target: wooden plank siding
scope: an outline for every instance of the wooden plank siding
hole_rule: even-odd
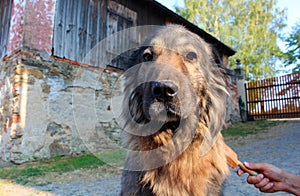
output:
[[[105,38],[106,34],[106,9],[104,1],[80,0],[72,1],[74,0],[58,0],[57,5],[57,9],[55,19],[55,23],[53,45],[53,55],[56,56],[73,60],[80,62],[90,50],[92,48],[101,40]]]
[[[106,48],[106,59],[111,59],[113,60],[107,63],[110,65],[121,69],[125,69],[129,56],[131,53],[130,49],[138,46],[140,42],[139,37],[134,29],[131,31],[123,31],[122,36],[114,36],[110,38],[112,39],[107,39]],[[121,4],[117,3],[113,1],[108,1],[107,18],[107,31],[106,35],[108,37],[118,32],[131,27],[135,27],[137,22],[137,13],[131,10],[125,6]]]
[[[129,34],[122,37],[113,37],[110,39],[106,39],[105,43],[99,44],[101,40],[123,29],[135,26],[154,25],[164,25],[168,23],[173,23],[180,24],[197,34],[209,43],[215,46],[219,56],[224,63],[228,63],[228,57],[234,55],[235,51],[204,31],[160,4],[153,0],[75,0],[57,0],[57,7],[56,12],[53,45],[53,55],[56,56],[92,65],[92,66],[101,67],[108,65],[123,69],[128,57],[129,52],[121,49],[132,48],[140,43],[141,39],[148,32],[126,32]],[[99,45],[103,46],[94,48],[93,55],[87,55],[95,45]],[[120,51],[124,51],[117,59],[115,54],[120,54]]]
[[[119,37],[115,37],[106,41],[105,44],[106,51],[102,51],[100,47],[95,47],[100,41],[117,32],[130,27],[136,26],[136,20],[137,16],[135,12],[129,9],[124,6],[113,1],[99,0],[79,0],[75,1],[71,0],[58,0],[55,21],[55,25],[53,45],[53,55],[56,56],[80,62],[87,62],[94,66],[103,66],[103,60],[114,58],[120,49],[118,48],[127,48],[133,41],[136,46],[138,42],[137,38],[132,38],[128,35],[125,40]],[[128,53],[125,53],[118,58],[106,63],[115,67],[123,69],[125,60],[126,62],[128,58]],[[101,56],[99,57],[92,56],[92,57],[87,56],[92,49],[95,50],[92,54],[98,54]]]
[[[248,118],[251,119],[259,119],[282,118],[300,118],[300,73],[294,73],[283,76],[271,78],[263,80],[253,81],[245,84]]]
[[[0,7],[0,59],[6,55],[7,50],[7,46],[9,38],[9,31],[11,18],[12,6],[12,1],[10,0],[1,0]]]

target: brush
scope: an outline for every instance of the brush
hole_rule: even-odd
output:
[[[257,172],[254,171],[247,168],[246,167],[243,163],[238,160],[238,156],[229,146],[225,144],[224,146],[225,150],[226,160],[227,158],[227,164],[232,168],[236,168],[238,166],[245,172],[246,172],[251,175],[253,176],[257,176],[258,175]]]

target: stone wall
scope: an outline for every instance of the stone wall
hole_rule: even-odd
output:
[[[241,121],[239,109],[238,96],[239,98],[237,86],[236,82],[230,81],[229,88],[229,96],[227,97],[226,104],[226,116],[225,121],[227,126],[231,125],[237,122]]]
[[[0,82],[1,86],[1,129],[0,133],[1,139],[0,147],[2,160],[18,163],[60,155],[67,155],[91,151],[98,151],[115,148],[116,144],[119,128],[113,119],[114,117],[111,107],[111,94],[118,76],[116,72],[106,70],[94,69],[62,61],[49,58],[45,61],[39,54],[31,53],[20,53],[1,62]]]
[[[242,91],[244,83],[244,78],[243,74],[240,69],[236,69],[232,70],[228,69],[227,73],[229,77],[229,85],[228,83],[229,95],[226,101],[226,117],[225,119],[227,126],[231,125],[237,122],[241,121],[240,111],[239,100],[239,96],[243,96],[244,98],[244,91]]]

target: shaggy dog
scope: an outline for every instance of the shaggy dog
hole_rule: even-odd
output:
[[[140,48],[133,53],[127,70],[125,74],[123,113],[122,112],[124,135],[124,143],[128,152],[122,176],[122,186],[121,195],[155,195],[186,196],[195,195],[199,196],[210,195],[220,195],[222,185],[229,170],[227,165],[223,147],[224,143],[220,130],[224,127],[226,84],[226,78],[222,66],[215,63],[213,48],[195,34],[178,25],[167,25],[155,31],[148,37]]]

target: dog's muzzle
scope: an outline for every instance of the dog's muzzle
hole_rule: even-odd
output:
[[[152,81],[143,83],[136,87],[130,96],[129,101],[129,106],[131,115],[136,122],[143,124],[147,123],[153,120],[158,121],[162,121],[169,122],[176,121],[180,120],[180,104],[178,96],[178,92],[179,88],[174,82],[167,80],[163,80],[161,81]]]

